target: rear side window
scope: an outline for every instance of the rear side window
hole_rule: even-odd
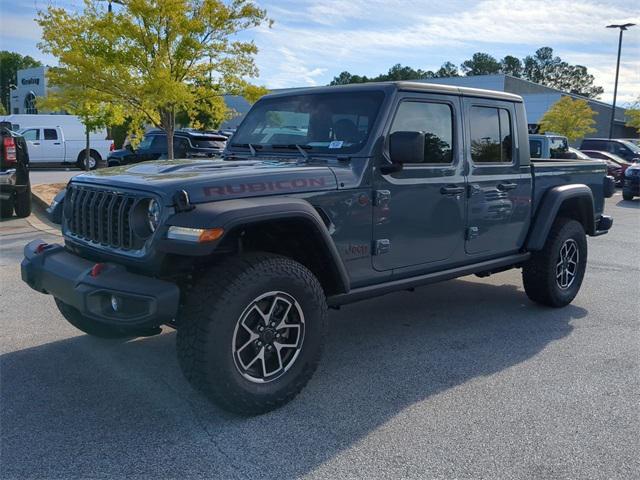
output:
[[[453,114],[450,105],[441,103],[435,103],[406,101],[401,103],[398,109],[391,128],[390,134],[401,131],[420,132],[425,132],[425,142],[424,163],[435,164],[450,164],[453,160]]]
[[[556,137],[550,139],[550,157],[554,159],[566,159],[568,151],[568,143],[566,138]]]
[[[508,110],[499,108],[487,107],[475,107],[471,107],[470,122],[471,146],[471,155],[474,163],[511,163],[513,156],[513,148],[511,118]]]
[[[166,151],[167,149],[167,139],[166,135],[153,135],[152,149],[156,151]]]
[[[541,158],[542,156],[542,142],[539,140],[529,140],[530,153],[530,157],[533,158]]]
[[[56,140],[58,139],[57,132],[55,129],[44,129],[44,140]]]

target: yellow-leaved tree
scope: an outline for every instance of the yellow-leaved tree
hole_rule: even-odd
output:
[[[238,33],[270,22],[263,11],[250,0],[232,0],[226,3],[220,0],[128,0],[109,13],[101,0],[85,0],[83,12],[73,13],[53,6],[39,12],[37,20],[43,31],[40,49],[59,60],[50,84],[61,89],[75,88],[93,92],[108,104],[121,106],[132,125],[151,124],[167,132],[168,158],[174,159],[173,144],[177,112],[188,112],[189,117],[196,118],[203,110],[217,119],[223,118],[226,111],[223,94],[239,94],[254,98],[257,90],[265,91],[249,84],[245,78],[258,76],[254,58],[258,47],[251,41],[240,40]]]
[[[567,96],[563,96],[562,98],[552,105],[546,113],[542,117],[539,128],[540,132],[551,132],[565,136],[571,141],[574,141],[596,131],[593,127],[596,121],[592,118],[598,113],[591,109],[586,100],[580,99],[573,99]]]
[[[631,106],[631,107],[626,110],[626,115],[627,119],[626,126],[631,127],[636,129],[636,131],[640,133],[640,96]]]

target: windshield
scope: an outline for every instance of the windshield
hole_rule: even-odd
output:
[[[233,137],[231,146],[249,148],[249,144],[255,149],[268,148],[304,148],[312,151],[332,153],[349,153],[357,151],[366,143],[385,94],[380,91],[361,92],[322,93],[269,98],[260,101],[249,113]]]
[[[619,142],[621,143],[635,154],[640,154],[640,146],[636,145],[635,143],[630,141],[623,140]]]

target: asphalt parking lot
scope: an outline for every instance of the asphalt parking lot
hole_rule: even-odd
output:
[[[611,234],[589,240],[589,266],[582,290],[572,305],[556,311],[531,304],[522,291],[519,271],[510,271],[484,279],[469,277],[348,306],[330,314],[330,333],[321,367],[302,394],[284,408],[257,418],[240,418],[224,413],[193,391],[181,376],[175,357],[175,332],[167,328],[162,335],[126,341],[106,341],[88,337],[67,324],[56,309],[52,298],[30,290],[20,281],[19,266],[23,244],[37,237],[55,240],[26,221],[14,219],[0,223],[0,311],[2,316],[1,375],[1,478],[308,478],[465,478],[508,479],[539,478],[638,479],[640,463],[640,201],[624,202],[619,193],[608,201],[606,210],[616,218]]]

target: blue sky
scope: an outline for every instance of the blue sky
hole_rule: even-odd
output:
[[[375,75],[398,63],[424,69],[437,69],[445,60],[459,64],[477,51],[487,52],[498,58],[511,54],[522,58],[542,46],[549,46],[566,61],[585,65],[605,90],[602,100],[612,101],[617,45],[617,31],[604,28],[606,24],[630,21],[639,24],[625,33],[619,87],[619,99],[623,104],[640,97],[640,2],[632,0],[538,0],[534,1],[512,0],[445,1],[425,0],[272,0],[258,2],[274,21],[273,27],[253,30],[243,35],[254,39],[260,51],[256,60],[261,73],[257,82],[271,88],[326,84],[343,69],[358,74]],[[36,46],[41,33],[33,20],[37,10],[46,8],[50,4],[74,10],[82,8],[82,0],[0,0],[0,48],[28,54],[49,64],[55,64],[55,59],[41,55]]]

